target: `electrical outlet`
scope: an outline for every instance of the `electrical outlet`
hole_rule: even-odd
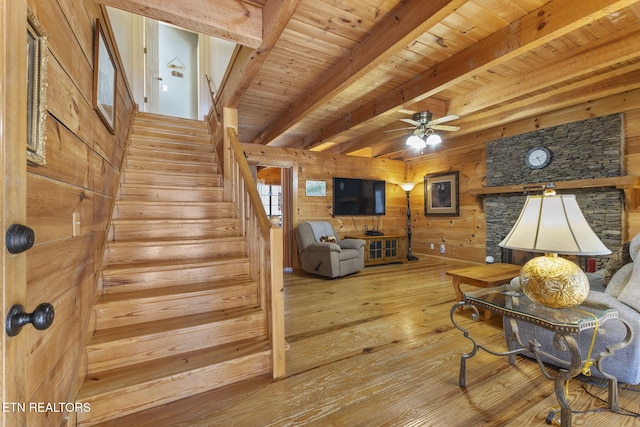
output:
[[[442,244],[440,246],[440,253],[443,254],[445,253],[445,246],[446,245]]]
[[[435,249],[434,244],[435,243],[431,243],[430,245],[430,249],[433,250]]]

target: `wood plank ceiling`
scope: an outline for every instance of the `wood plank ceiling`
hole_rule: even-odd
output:
[[[208,33],[234,40],[250,40],[238,51],[227,78],[217,95],[218,108],[224,105],[238,108],[240,141],[339,153],[400,159],[415,157],[418,153],[404,144],[411,131],[384,132],[406,126],[399,118],[410,118],[406,111],[431,111],[434,118],[454,113],[461,118],[448,124],[460,126],[460,131],[442,133],[442,147],[452,148],[484,130],[548,113],[615,94],[628,93],[636,98],[640,82],[640,1],[586,0],[398,0],[256,0],[241,2],[230,0],[183,0],[165,3],[160,15],[163,20],[202,32],[202,12],[226,6],[227,19],[207,23],[218,30]],[[153,16],[149,0],[99,0],[106,4]],[[263,28],[254,28],[257,14]]]

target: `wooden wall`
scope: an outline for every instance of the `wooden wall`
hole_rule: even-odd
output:
[[[377,223],[376,217],[332,217],[333,196],[332,181],[333,176],[373,179],[381,179],[386,181],[386,215],[380,217],[380,227],[384,233],[406,233],[406,196],[403,190],[395,184],[405,182],[405,163],[401,161],[368,158],[266,146],[246,143],[242,145],[249,162],[261,165],[292,169],[293,183],[293,228],[301,221],[330,221],[339,237],[352,233],[362,233],[364,224],[371,228]],[[327,191],[325,197],[310,197],[305,194],[307,180],[326,181]],[[294,249],[294,266],[298,266],[296,254],[297,249]]]
[[[55,321],[49,330],[42,332],[27,327],[23,333],[28,334],[27,379],[27,400],[34,402],[73,402],[83,376],[83,359],[84,346],[97,284],[107,227],[117,187],[125,145],[135,107],[120,65],[118,64],[115,135],[108,131],[92,108],[93,84],[93,31],[97,17],[104,25],[107,21],[100,7],[90,0],[30,0],[29,5],[48,34],[49,45],[47,107],[49,115],[46,126],[46,166],[28,166],[27,183],[28,225],[35,230],[36,244],[27,254],[28,276],[26,309],[31,312],[40,302],[51,302],[55,308]],[[28,413],[28,425],[61,425],[66,413]],[[72,219],[75,211],[80,221],[79,234],[73,236]]]
[[[412,247],[414,253],[441,256],[478,262],[483,262],[485,258],[485,215],[476,197],[469,195],[468,189],[483,186],[486,172],[484,145],[468,146],[463,149],[444,150],[408,163],[408,177],[410,181],[418,183],[411,193],[412,213]],[[424,216],[424,176],[451,171],[459,171],[459,216]],[[444,245],[444,253],[440,253],[440,245]]]
[[[382,217],[383,231],[406,233],[406,200],[404,192],[396,185],[389,184],[410,181],[417,184],[411,193],[412,230],[412,250],[416,255],[425,254],[465,260],[481,263],[485,261],[485,248],[486,230],[484,209],[477,197],[469,195],[468,189],[484,187],[486,176],[486,142],[505,136],[528,132],[543,127],[552,127],[561,124],[616,112],[624,112],[624,133],[625,137],[624,162],[627,174],[640,176],[640,109],[634,108],[640,101],[640,92],[631,92],[624,97],[624,103],[618,96],[565,111],[561,111],[494,129],[456,141],[452,149],[443,149],[406,162],[327,154],[298,150],[242,144],[250,161],[263,165],[294,168],[294,225],[304,220],[329,220],[341,236],[361,229],[364,224],[373,225],[373,218],[355,218],[355,225],[350,217],[332,218],[332,176],[387,179],[387,215]],[[460,215],[456,217],[425,217],[424,212],[424,176],[450,171],[459,171],[460,199]],[[626,241],[640,231],[640,210],[627,207],[625,212],[623,236]],[[305,196],[305,180],[325,180],[327,184],[327,196],[323,198]],[[440,253],[440,244],[445,244],[444,254]]]
[[[570,109],[526,121],[519,122],[504,128],[488,130],[485,134],[469,136],[466,141],[456,141],[457,148],[444,150],[409,161],[407,174],[409,179],[419,183],[425,175],[456,170],[460,171],[460,217],[425,217],[423,213],[424,195],[424,185],[417,185],[412,194],[412,213],[416,212],[412,237],[412,245],[414,253],[419,254],[423,253],[441,256],[439,252],[439,244],[445,244],[445,252],[443,256],[483,263],[485,259],[485,215],[477,198],[466,193],[469,188],[483,188],[486,176],[486,159],[485,142],[504,136],[528,132],[540,128],[540,123],[544,123],[546,128],[569,122],[617,112],[624,112],[624,165],[627,175],[640,176],[640,109],[636,108],[640,100],[640,92],[634,91],[621,96],[617,96]],[[624,212],[622,236],[625,241],[630,239],[640,231],[640,210],[631,208],[627,205]],[[435,249],[430,249],[433,242]],[[524,167],[522,164],[513,167]]]

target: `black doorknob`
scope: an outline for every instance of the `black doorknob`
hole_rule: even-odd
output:
[[[7,231],[6,236],[6,246],[8,251],[12,254],[17,254],[25,251],[31,248],[35,241],[35,235],[33,230],[25,225],[17,224],[12,224]]]
[[[31,313],[25,313],[23,305],[17,304],[12,306],[7,315],[5,327],[7,334],[11,337],[17,335],[21,330],[23,326],[31,322],[36,330],[44,330],[50,327],[54,319],[54,307],[48,303],[42,303]]]

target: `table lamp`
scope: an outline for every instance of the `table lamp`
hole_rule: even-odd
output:
[[[541,252],[546,255],[531,259],[522,268],[520,274],[520,282],[523,292],[533,301],[552,308],[565,308],[581,304],[586,298],[589,292],[589,282],[585,273],[574,263],[557,255],[604,255],[612,253],[600,240],[589,226],[578,205],[574,195],[556,195],[555,190],[547,188],[542,195],[528,196],[518,219],[511,230],[499,246],[510,249],[534,252]]]

